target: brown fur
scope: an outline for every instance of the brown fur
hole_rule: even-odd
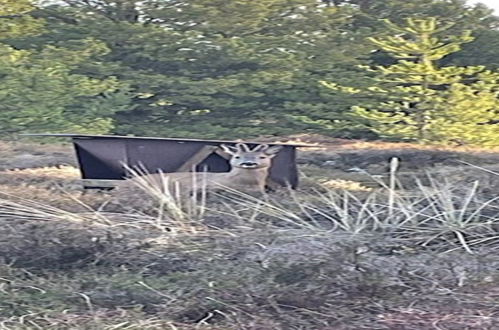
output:
[[[209,190],[222,189],[234,189],[240,191],[253,193],[254,192],[265,194],[265,187],[269,169],[271,165],[271,160],[279,151],[282,148],[278,146],[259,145],[251,149],[245,144],[239,143],[234,147],[225,145],[221,145],[222,150],[231,156],[230,162],[231,166],[231,171],[224,173],[212,173],[208,172],[202,173],[181,172],[175,173],[164,173],[152,174],[133,178],[125,181],[117,187],[117,193],[129,193],[131,188],[136,187],[142,187],[146,186],[155,189],[159,188],[163,192],[168,189],[170,193],[175,194],[178,192],[183,196],[188,196],[203,189]]]

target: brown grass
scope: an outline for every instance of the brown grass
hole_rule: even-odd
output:
[[[299,165],[307,177],[300,192],[278,191],[265,201],[232,192],[210,197],[201,216],[195,218],[177,217],[168,207],[136,196],[133,201],[121,204],[114,201],[110,193],[82,192],[77,168],[67,165],[59,156],[48,160],[51,165],[0,172],[0,327],[7,329],[214,329],[220,330],[259,329],[381,329],[385,330],[466,329],[495,330],[499,321],[498,294],[499,204],[496,199],[499,183],[495,153],[472,154],[436,149],[396,149],[402,161],[401,171],[413,172],[399,175],[396,187],[389,187],[388,162],[394,149],[346,148],[336,151],[302,151]],[[11,156],[20,152],[35,152],[31,145],[13,147],[0,144],[0,152],[13,168],[18,167]],[[37,147],[46,157],[67,147]],[[354,166],[365,167],[365,173],[346,171]],[[479,168],[463,164],[461,160],[474,162]],[[424,154],[428,161],[420,162]]]
[[[353,140],[348,139],[332,138],[318,134],[296,134],[290,136],[275,138],[277,137],[263,137],[256,140],[266,142],[276,142],[294,144],[306,144],[317,145],[317,147],[312,147],[308,150],[331,150],[345,150],[349,151],[364,150],[406,150],[447,151],[470,153],[474,153],[495,154],[499,153],[499,146],[491,148],[484,148],[472,146],[465,146],[429,144],[424,144],[404,142],[371,141],[361,140]]]

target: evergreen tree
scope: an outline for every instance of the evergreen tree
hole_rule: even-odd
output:
[[[434,17],[442,24],[451,24],[446,34],[456,35],[468,30],[473,31],[474,40],[463,45],[463,51],[454,53],[444,58],[443,62],[453,65],[465,66],[470,65],[484,65],[489,69],[497,69],[497,58],[499,58],[499,46],[497,37],[499,25],[499,17],[494,15],[493,10],[480,3],[472,5],[466,0],[384,0],[380,1],[366,0],[334,0],[335,5],[350,5],[359,9],[352,21],[354,29],[361,27],[370,27],[377,35],[388,34],[392,33],[383,22],[385,18],[396,24],[404,24],[406,18],[415,18]],[[393,63],[393,58],[379,48],[369,56],[373,64],[388,65]]]
[[[94,79],[83,75],[71,73],[73,68],[97,53],[106,49],[93,41],[89,41],[85,46],[85,50],[78,51],[62,49],[54,47],[47,47],[39,53],[16,49],[0,43],[0,97],[2,101],[0,105],[0,132],[5,135],[27,131],[36,132],[51,132],[102,133],[107,132],[113,127],[111,116],[114,111],[121,110],[130,101],[125,92],[119,91],[125,86],[112,77],[105,79]]]
[[[360,63],[356,58],[369,51],[371,46],[365,47],[360,41],[366,37],[363,32],[351,31],[349,23],[350,8],[327,8],[320,1],[300,0],[231,1],[209,0],[156,1],[123,0],[119,2],[107,0],[96,2],[65,0],[71,6],[52,6],[41,12],[48,22],[47,33],[25,41],[16,41],[16,45],[27,48],[49,42],[64,46],[78,38],[92,38],[102,40],[111,50],[101,65],[80,67],[80,72],[99,78],[112,73],[131,86],[137,96],[132,100],[133,108],[121,111],[113,117],[117,123],[115,133],[123,134],[212,137],[233,137],[291,133],[313,126],[296,120],[296,116],[311,112],[325,114],[330,105],[315,81],[339,75],[353,79],[356,73],[351,68]],[[347,109],[352,104],[338,99],[329,99],[338,104],[338,112]],[[135,11],[141,19],[131,19]]]
[[[316,83],[320,80],[331,80],[341,85],[369,87],[372,74],[359,69],[356,65],[369,63],[387,66],[395,62],[383,50],[374,51],[375,45],[365,42],[366,36],[385,35],[390,32],[379,22],[379,18],[390,18],[398,22],[410,15],[431,15],[447,21],[459,21],[447,33],[457,34],[468,28],[482,32],[490,29],[495,22],[485,8],[467,7],[464,0],[390,0],[382,1],[360,0],[236,0],[232,1],[210,0],[91,0],[42,1],[46,4],[24,16],[43,18],[46,24],[41,34],[16,36],[3,41],[15,49],[37,54],[49,45],[57,48],[79,53],[82,45],[91,41],[105,45],[107,51],[88,56],[72,66],[68,72],[100,81],[115,77],[122,86],[130,86],[132,93],[119,95],[120,102],[110,104],[101,115],[114,123],[113,133],[122,134],[227,138],[265,134],[286,134],[300,132],[319,132],[342,137],[363,137],[376,135],[350,118],[349,108],[359,102],[359,96],[328,90]],[[458,65],[489,64],[499,50],[489,41],[493,35],[470,48],[474,61],[455,52],[449,62]],[[374,101],[378,95],[364,94],[363,102]],[[97,104],[103,104],[110,99],[103,98]],[[66,111],[77,108],[67,105]],[[87,96],[93,100],[102,96]]]
[[[91,39],[83,40],[71,49],[46,45],[39,49],[25,50],[18,49],[7,43],[13,38],[30,37],[42,31],[44,21],[27,15],[36,8],[28,1],[1,0],[0,20],[0,47],[0,132],[3,136],[26,131],[37,132],[55,131],[60,132],[98,133],[108,132],[113,126],[112,114],[128,105],[129,99],[126,93],[126,85],[120,82],[114,77],[107,77],[103,79],[95,79],[82,74],[74,73],[75,69],[94,57],[103,55],[109,51],[102,43]]]
[[[33,35],[39,33],[41,28],[43,27],[43,20],[34,18],[28,14],[35,9],[35,8],[31,0],[0,0],[0,38],[10,38],[20,36]]]
[[[480,29],[472,32],[475,39],[472,42],[462,45],[462,50],[458,52],[451,54],[440,61],[441,65],[472,66],[480,65],[492,70],[499,70],[499,29],[492,29],[488,30]]]
[[[499,73],[487,70],[482,66],[457,67],[453,66],[439,67],[437,62],[447,55],[459,51],[462,44],[469,42],[473,39],[468,32],[453,36],[443,37],[451,26],[439,24],[435,18],[421,19],[409,19],[403,27],[386,20],[385,24],[395,35],[368,39],[375,45],[388,53],[397,60],[396,64],[385,66],[374,66],[367,69],[375,74],[374,85],[364,89],[343,87],[333,83],[323,83],[329,88],[357,95],[365,94],[378,98],[378,101],[359,105],[352,108],[354,118],[363,122],[380,136],[426,142],[454,142],[481,145],[499,145]]]

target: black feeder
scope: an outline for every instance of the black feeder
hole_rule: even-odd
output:
[[[251,147],[264,143],[271,146],[279,144],[283,147],[273,159],[269,174],[269,186],[276,184],[296,188],[298,184],[298,175],[296,161],[296,147],[311,147],[311,145],[297,144],[286,144],[244,141],[206,140],[195,139],[96,135],[63,134],[23,134],[29,136],[62,137],[71,138],[75,149],[81,173],[84,188],[113,188],[116,184],[116,180],[126,179],[128,172],[126,168],[139,168],[147,173],[156,173],[160,171],[164,173],[175,172],[203,171],[212,172],[230,172],[229,157],[220,151],[219,144],[234,145],[238,143],[245,143]]]

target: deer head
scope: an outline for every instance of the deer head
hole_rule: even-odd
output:
[[[282,146],[270,146],[266,144],[257,145],[252,150],[247,144],[239,143],[233,146],[222,144],[221,147],[224,152],[231,155],[230,163],[233,168],[252,169],[258,169],[269,168],[271,165],[271,160],[282,148]]]

